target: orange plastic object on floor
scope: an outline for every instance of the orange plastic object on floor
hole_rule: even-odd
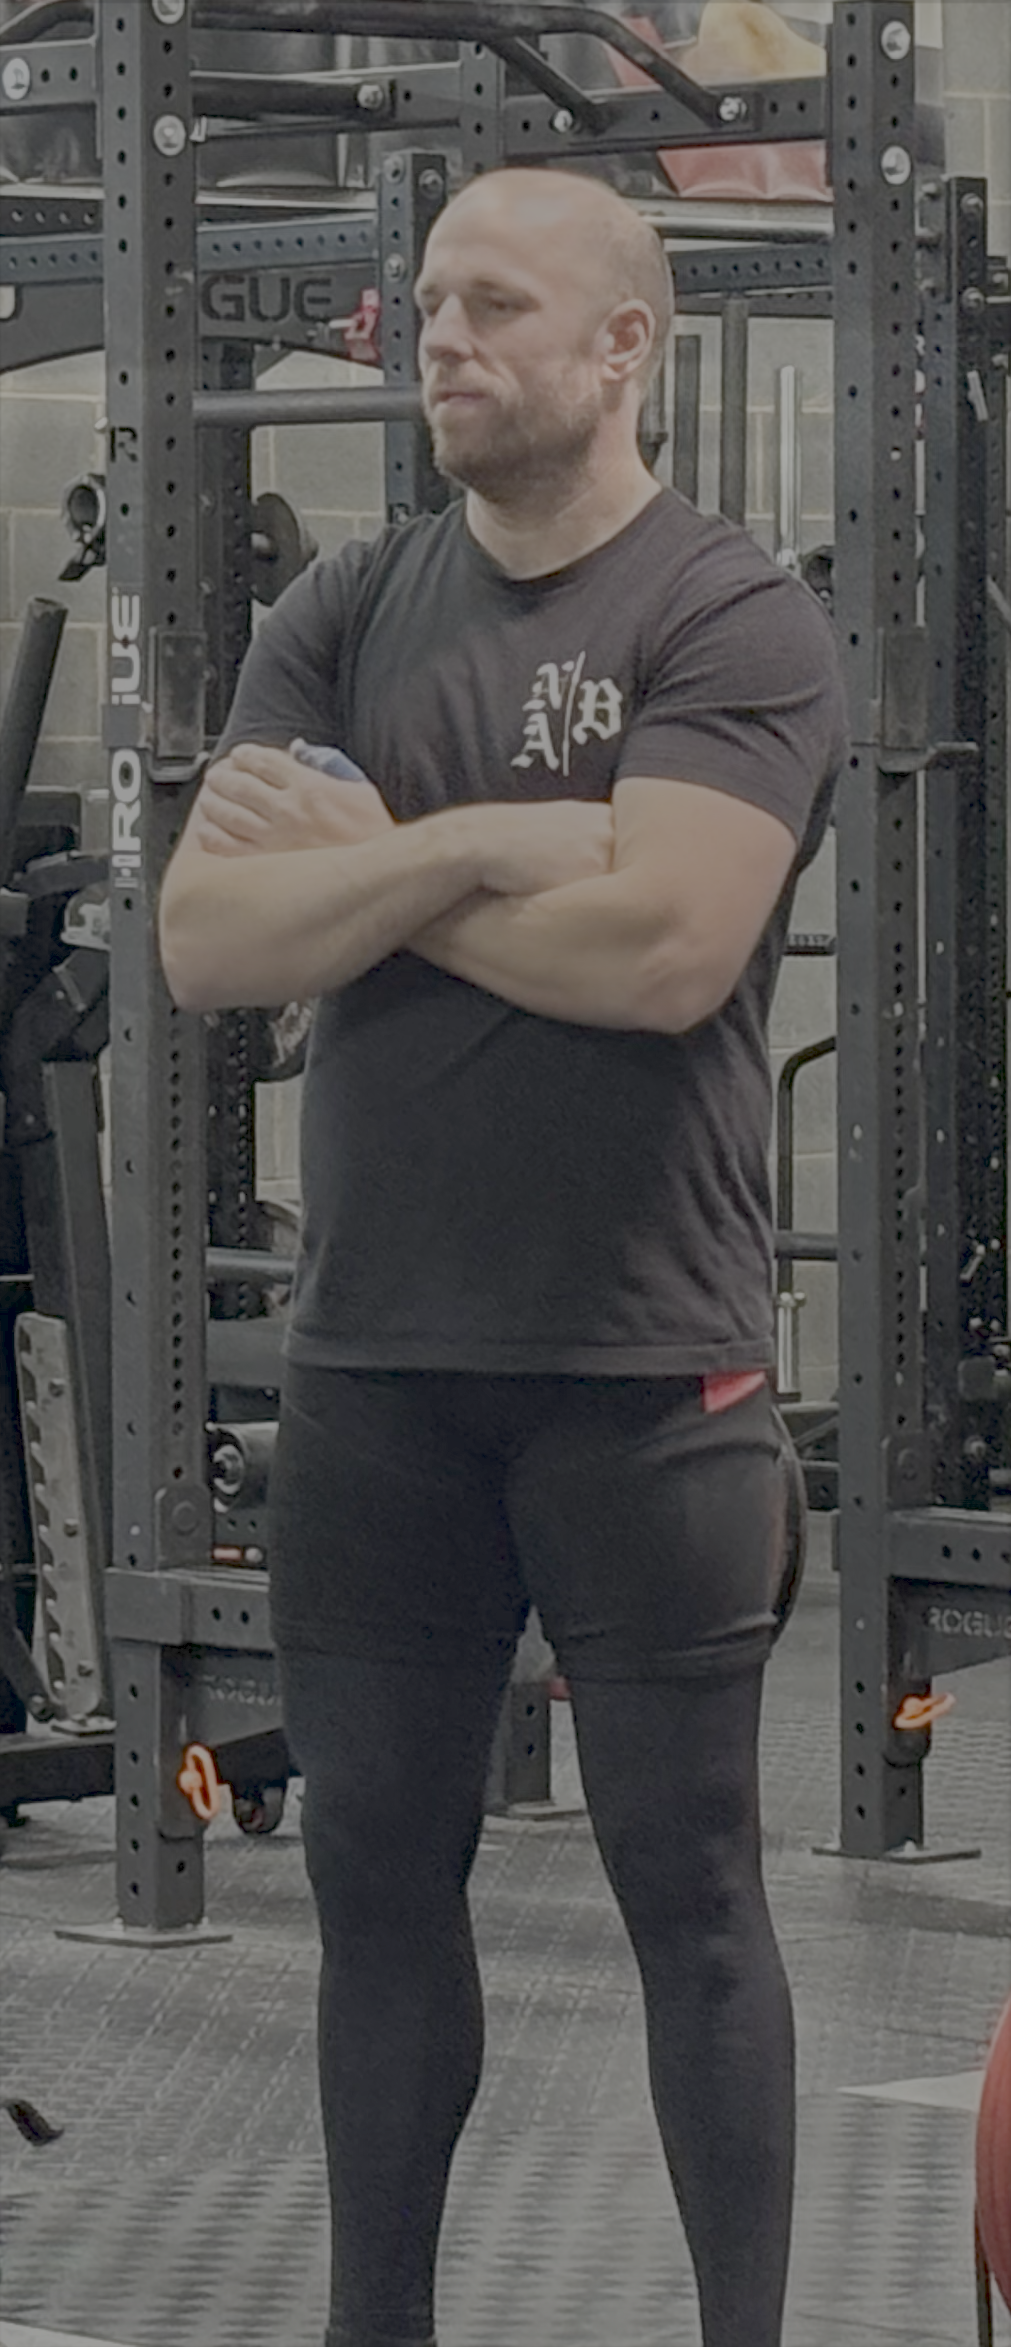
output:
[[[992,2277],[1007,2307],[1011,2311],[1011,2002],[1009,1998],[991,2048],[984,2081],[976,2137],[976,2205],[979,2236]]]
[[[176,1781],[201,1823],[210,1823],[220,1812],[222,1801],[222,1789],[213,1754],[202,1744],[187,1745]]]

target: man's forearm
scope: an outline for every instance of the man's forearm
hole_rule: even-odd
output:
[[[308,999],[343,987],[405,944],[422,924],[464,902],[483,884],[484,870],[465,809],[432,816],[353,846],[326,846],[284,854],[215,855],[182,851],[167,871],[159,909],[159,940],[167,983],[178,1006],[191,1011],[263,1006]]]
[[[618,871],[525,898],[480,895],[436,920],[409,941],[409,949],[442,969],[525,1010],[563,1022],[628,1030],[660,1030],[664,940],[645,932],[640,895]]]

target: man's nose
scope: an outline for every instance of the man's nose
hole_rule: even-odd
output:
[[[420,339],[420,350],[425,357],[433,361],[444,355],[462,355],[470,353],[473,343],[464,306],[457,296],[447,296],[436,311],[429,314],[424,323]]]

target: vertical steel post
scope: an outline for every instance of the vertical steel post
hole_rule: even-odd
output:
[[[915,1505],[928,1497],[921,1427],[922,1393],[919,1188],[922,1164],[917,1026],[918,894],[916,776],[892,772],[883,739],[883,702],[907,667],[916,606],[915,402],[916,336],[913,179],[913,9],[907,0],[863,0],[835,8],[831,64],[831,142],[835,211],[836,618],[848,687],[853,750],[838,805],[840,1320],[841,1849],[869,1858],[923,1837],[921,1763],[891,1724],[896,1706],[888,1579],[888,1515],[899,1498]]]
[[[674,374],[675,378],[672,478],[673,487],[694,504],[698,503],[699,489],[700,436],[701,337],[698,333],[680,334],[675,339]]]
[[[747,409],[748,375],[749,314],[747,300],[732,294],[724,303],[722,315],[720,446],[720,511],[729,520],[743,525],[746,515],[747,455],[748,414]]]
[[[207,644],[205,724],[211,738],[222,730],[251,636],[252,562],[251,461],[249,430],[241,428],[202,433],[198,453],[200,492],[200,579],[202,624]],[[199,354],[200,378],[204,390],[247,392],[254,386],[254,346],[249,342],[204,341]]]
[[[799,575],[801,559],[802,483],[801,416],[802,400],[802,379],[796,366],[788,365],[777,369],[775,382],[774,444],[775,460],[774,517],[774,553],[777,564],[795,575]]]
[[[1008,711],[1011,647],[1007,625],[1008,598],[1011,581],[1011,513],[1009,471],[1011,455],[1011,326],[1005,325],[1004,349],[993,349],[985,388],[990,417],[987,470],[987,574],[1001,607],[991,598],[987,618],[987,715],[985,740],[987,783],[986,932],[988,971],[985,984],[990,1026],[988,1093],[992,1136],[988,1156],[991,1271],[987,1306],[991,1318],[1002,1317],[1005,1333],[1009,1326],[1008,1261],[1008,1071],[1007,1067],[1009,783],[1011,776]]]
[[[382,311],[381,328],[384,377],[388,384],[404,385],[418,381],[419,319],[412,294],[431,224],[447,199],[447,170],[444,158],[436,153],[405,151],[384,156],[378,179],[378,230]],[[427,426],[423,423],[388,423],[383,437],[388,520],[405,523],[420,513],[440,511],[448,503],[449,486],[435,470]]]
[[[484,171],[500,167],[505,161],[505,104],[507,77],[504,61],[480,43],[463,42],[460,51],[460,138],[464,178],[468,179]]]
[[[189,7],[178,16],[155,0],[101,0],[99,15],[106,220],[105,265],[108,449],[109,695],[112,912],[111,1018],[113,1211],[113,1564],[127,1572],[148,1574],[209,1561],[210,1511],[203,1466],[205,1398],[205,1196],[202,1024],[173,1008],[160,969],[156,933],[157,889],[180,824],[180,788],[192,783],[203,746],[204,644],[192,621],[199,609],[198,472],[191,402],[196,379],[195,149],[191,141]],[[174,1781],[185,1724],[185,1659],[154,1642],[114,1639],[112,1658],[117,1727],[117,1902],[123,1923],[151,1931],[198,1923],[203,1907],[202,1831]]]
[[[250,431],[240,428],[202,433],[199,446],[201,598],[203,627],[207,645],[207,728],[212,737],[223,728],[251,635],[252,541]],[[208,1236],[212,1246],[258,1248],[271,1246],[271,1219],[256,1197],[255,1087],[250,1066],[265,1017],[259,1010],[221,1013],[206,1036]],[[254,383],[254,345],[207,341],[200,352],[201,382],[205,390],[249,391]],[[232,1282],[214,1295],[214,1317],[242,1317],[263,1312],[261,1295]]]
[[[987,1445],[980,1415],[958,1399],[958,1362],[1006,1335],[1004,1281],[1006,1045],[1002,970],[1006,913],[1003,863],[995,887],[990,854],[994,794],[1004,806],[1007,777],[994,779],[988,757],[990,615],[987,596],[989,447],[995,428],[990,408],[986,182],[956,178],[946,185],[947,217],[943,223],[944,281],[925,318],[926,427],[926,597],[932,652],[932,738],[939,743],[976,744],[976,754],[937,761],[926,783],[926,1041],[927,1313],[926,1394],[935,1501],[950,1505],[989,1505],[988,1467],[998,1461]]]

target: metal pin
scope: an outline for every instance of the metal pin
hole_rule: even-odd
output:
[[[880,38],[880,44],[883,52],[890,61],[897,62],[904,60],[909,54],[913,42],[909,27],[901,21],[892,20],[883,27]]]
[[[165,157],[175,157],[183,152],[187,143],[186,125],[180,117],[168,114],[158,117],[153,127],[152,136],[156,150]]]
[[[887,184],[897,187],[906,184],[912,173],[912,162],[909,152],[900,145],[893,145],[885,149],[881,158],[881,172]]]

